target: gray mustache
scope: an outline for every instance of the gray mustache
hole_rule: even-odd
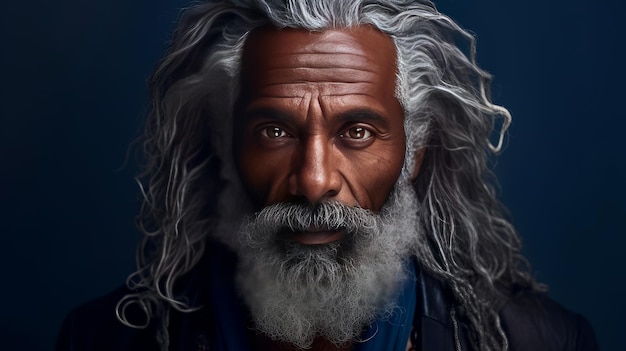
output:
[[[287,230],[294,232],[315,231],[328,231],[343,230],[349,233],[371,233],[378,225],[378,216],[371,211],[358,207],[345,205],[336,201],[329,201],[312,205],[301,203],[278,203],[267,206],[253,216],[248,223],[248,233],[257,233],[257,235],[274,235]]]

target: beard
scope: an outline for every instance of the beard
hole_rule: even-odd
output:
[[[389,316],[395,307],[395,295],[406,276],[405,268],[407,260],[420,236],[417,197],[409,182],[401,179],[397,183],[381,211],[376,213],[357,207],[347,206],[337,202],[325,202],[314,205],[285,203],[271,205],[243,221],[238,232],[238,243],[234,245],[239,257],[239,264],[236,279],[237,286],[250,310],[256,329],[272,339],[291,343],[301,348],[309,348],[316,337],[321,336],[339,346],[358,339],[364,328],[372,324],[377,317]],[[332,231],[341,230],[346,234],[339,240],[325,245],[303,245],[285,237],[283,233],[307,231],[311,227]]]

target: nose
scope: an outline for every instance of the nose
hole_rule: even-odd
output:
[[[295,166],[289,178],[290,194],[296,196],[305,198],[311,203],[316,203],[322,200],[334,197],[340,192],[342,184],[342,179],[333,156],[334,146],[325,138],[319,135],[310,137],[303,141],[299,148],[299,151],[293,156],[297,158],[294,162]]]

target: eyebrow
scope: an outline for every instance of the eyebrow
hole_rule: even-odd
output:
[[[373,110],[365,108],[358,108],[346,111],[339,114],[338,119],[344,123],[357,121],[370,122],[378,124],[385,128],[389,128],[389,118],[388,118]]]
[[[243,115],[243,119],[247,121],[256,118],[267,118],[278,121],[284,123],[288,123],[291,119],[289,114],[280,110],[268,107],[262,107],[258,108],[254,108],[249,110],[244,110]]]
[[[366,108],[356,108],[339,113],[336,118],[340,123],[359,122],[368,122],[379,125],[383,128],[389,128],[390,124],[389,118],[388,118],[373,110]],[[286,124],[288,124],[293,121],[293,117],[287,112],[269,107],[261,107],[259,108],[254,108],[243,113],[243,119],[249,121],[258,118],[266,118]]]

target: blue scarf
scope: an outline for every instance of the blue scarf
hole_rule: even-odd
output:
[[[410,335],[412,329],[416,304],[416,278],[415,261],[410,258],[407,263],[408,277],[400,288],[396,300],[397,307],[391,316],[385,319],[378,318],[361,336],[362,340],[368,340],[364,342],[355,344],[355,351],[405,351]]]
[[[225,248],[214,245],[210,253],[210,276],[209,287],[210,305],[215,323],[215,328],[211,336],[212,350],[227,351],[250,351],[247,327],[249,323],[246,318],[247,311],[236,290],[234,282],[236,259]],[[390,317],[376,319],[362,334],[359,342],[354,343],[354,351],[404,351],[411,332],[416,304],[416,295],[415,264],[413,259],[407,261],[408,278],[399,289],[397,297],[397,306]]]

